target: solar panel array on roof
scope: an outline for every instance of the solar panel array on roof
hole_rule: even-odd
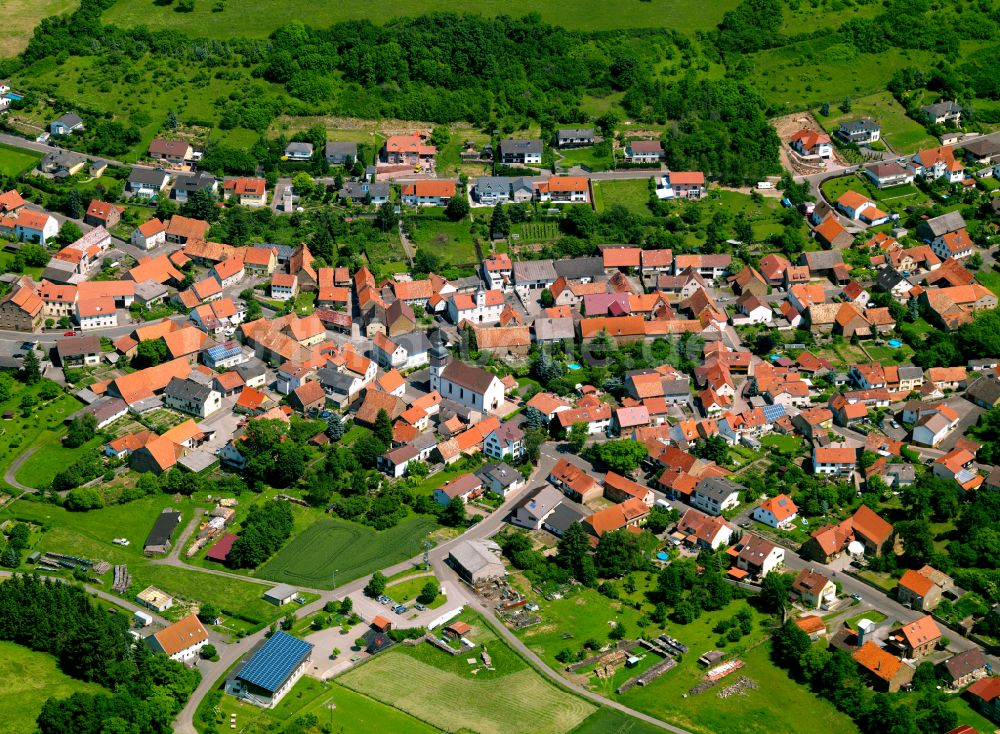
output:
[[[210,348],[207,350],[210,357],[217,361],[238,355],[241,351],[242,347],[238,344],[234,344],[228,347],[226,344],[221,344]]]
[[[785,409],[783,405],[766,405],[761,408],[767,421],[773,421],[785,415]]]
[[[967,483],[976,477],[976,473],[971,471],[968,469],[963,469],[955,474],[955,480],[958,484],[963,485]]]
[[[272,693],[278,690],[311,651],[313,645],[279,630],[275,632],[241,669],[237,677],[245,682],[259,687]]]

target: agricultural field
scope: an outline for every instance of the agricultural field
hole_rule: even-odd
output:
[[[0,144],[0,175],[16,178],[33,168],[41,158],[40,154],[2,144]]]
[[[425,517],[414,517],[389,530],[379,531],[346,521],[331,519],[319,520],[293,538],[291,542],[258,570],[257,577],[315,588],[333,588],[334,573],[338,585],[399,562],[418,554],[426,537],[436,526],[434,521]]]
[[[851,110],[845,114],[834,103],[831,107],[831,115],[827,117],[817,116],[817,119],[831,135],[837,129],[840,123],[862,117],[870,117],[879,123],[882,129],[881,137],[897,155],[912,153],[917,150],[938,145],[936,139],[930,136],[922,125],[907,116],[903,107],[895,100],[890,92],[886,91],[852,100]]]
[[[475,263],[479,260],[470,230],[471,224],[467,219],[455,222],[444,219],[417,215],[407,217],[405,221],[410,228],[412,242],[418,249],[426,248],[439,257],[442,261],[451,265],[461,265]]]
[[[647,205],[649,200],[649,184],[647,179],[626,179],[622,180],[598,181],[592,181],[595,209],[599,214],[616,205],[621,205],[634,214],[645,217],[650,217],[651,213]]]
[[[375,2],[311,3],[306,0],[255,0],[252,12],[233,2],[217,4],[206,0],[198,0],[192,12],[180,13],[171,5],[153,0],[120,0],[103,15],[103,21],[125,27],[145,25],[152,30],[180,31],[196,37],[222,38],[237,37],[265,37],[276,28],[297,19],[318,27],[351,20],[389,20],[395,17],[414,16],[435,12],[469,12],[476,13],[501,14],[517,17],[536,12],[546,21],[574,30],[607,30],[617,28],[652,28],[667,27],[688,33],[710,29],[720,21],[724,13],[737,5],[736,0],[703,3],[696,0],[673,0],[657,3],[628,0],[613,4],[594,0],[583,0],[569,4],[554,4],[540,0],[512,0],[497,7],[449,0],[379,0]],[[225,9],[215,12],[219,4]]]
[[[559,734],[570,731],[594,712],[595,707],[547,682],[484,626],[481,620],[471,636],[474,641],[485,646],[491,656],[495,672],[484,669],[472,676],[467,658],[478,658],[480,647],[453,657],[426,644],[411,648],[397,647],[350,671],[338,679],[338,683],[400,709],[443,730],[456,731],[464,728],[484,734]]]
[[[0,677],[4,682],[4,695],[0,697],[0,734],[20,734],[35,731],[35,721],[47,699],[53,697],[64,698],[76,693],[97,693],[105,690],[100,686],[71,678],[59,670],[55,657],[46,653],[33,651],[14,643],[3,641],[0,645]]]

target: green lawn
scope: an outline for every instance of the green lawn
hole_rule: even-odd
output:
[[[341,520],[329,519],[319,520],[298,535],[283,549],[259,569],[257,575],[262,578],[316,588],[334,588],[334,572],[337,586],[418,554],[426,537],[436,526],[434,521],[425,517],[413,517],[391,529],[379,532],[360,525]]]
[[[975,276],[977,281],[995,294],[1000,294],[1000,273],[989,268],[984,267],[975,272]]]
[[[789,435],[778,434],[774,433],[761,438],[761,445],[766,448],[773,447],[785,453],[792,454],[797,454],[801,450],[802,442],[798,437]]]
[[[349,671],[338,679],[339,683],[400,709],[445,731],[469,730],[482,734],[561,734],[572,730],[596,710],[593,705],[556,687],[528,666],[477,617],[470,637],[478,647],[456,656],[451,656],[425,643],[414,647],[398,646]],[[478,661],[483,646],[488,650],[494,670],[481,668]],[[466,659],[475,659],[475,664],[469,664]]]
[[[434,12],[465,12],[519,16],[537,12],[545,21],[576,30],[607,30],[616,28],[669,27],[683,32],[706,31],[718,24],[725,12],[737,4],[736,0],[721,0],[711,3],[686,0],[653,3],[631,0],[611,4],[597,0],[581,0],[568,4],[555,4],[541,0],[515,0],[495,6],[449,0],[377,0],[373,2],[312,3],[305,0],[255,0],[252,13],[244,11],[239,4],[225,3],[223,12],[213,12],[213,3],[207,1],[197,2],[192,13],[178,13],[173,6],[148,0],[120,0],[102,16],[105,22],[125,27],[144,25],[153,30],[181,31],[197,37],[226,38],[237,36],[263,38],[276,28],[297,19],[317,27],[324,27],[340,21],[355,20],[387,21],[395,17],[419,15]]]
[[[4,681],[3,694],[0,698],[0,734],[22,734],[36,730],[35,721],[46,700],[50,698],[64,698],[78,692],[95,693],[105,690],[99,685],[76,680],[64,674],[58,667],[54,657],[46,653],[36,652],[11,642],[2,641],[0,645],[0,680]]]
[[[844,626],[845,626],[855,629],[858,622],[863,619],[867,619],[877,624],[883,621],[887,618],[885,614],[876,610],[869,610],[869,611],[853,616],[844,622]]]
[[[610,168],[613,161],[609,155],[597,156],[594,146],[562,150],[557,153],[557,165],[567,170],[578,165],[584,166],[591,171],[604,171]]]
[[[444,262],[454,265],[474,264],[478,261],[476,251],[470,231],[471,223],[467,219],[456,222],[412,214],[406,220],[411,228],[411,239],[418,249],[425,248],[433,252]]]
[[[41,158],[40,154],[6,145],[0,143],[0,175],[16,178],[33,168]]]
[[[971,726],[983,734],[995,731],[997,726],[972,708],[969,703],[958,696],[952,696],[947,703],[947,707],[956,713],[958,720],[958,725],[965,724]]]
[[[599,213],[606,211],[615,205],[622,205],[631,212],[640,216],[649,217],[651,213],[648,207],[649,195],[649,184],[647,179],[625,179],[623,180],[597,181],[592,182],[595,199],[595,207]]]
[[[227,728],[231,715],[235,714],[238,730],[246,732],[268,732],[279,731],[295,719],[308,715],[316,716],[320,726],[329,725],[332,732],[390,731],[402,734],[431,734],[437,730],[406,714],[334,683],[325,683],[304,675],[274,709],[265,709],[242,702],[232,696],[223,695],[215,711],[214,719],[221,730]]]
[[[867,178],[856,175],[849,175],[827,180],[822,187],[824,194],[834,203],[848,190],[855,191],[875,201],[879,208],[885,211],[901,211],[911,205],[918,206],[928,203],[929,199],[925,194],[910,183],[884,189],[878,189]]]
[[[406,604],[413,602],[420,593],[425,585],[430,582],[438,584],[437,579],[433,576],[423,576],[405,580],[389,586],[388,586],[385,593],[396,602]],[[443,605],[447,599],[444,595],[439,595],[431,605],[432,609]]]

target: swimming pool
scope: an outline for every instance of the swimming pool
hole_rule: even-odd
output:
[[[580,370],[582,367],[579,363],[573,362],[567,364],[568,369],[573,370]]]

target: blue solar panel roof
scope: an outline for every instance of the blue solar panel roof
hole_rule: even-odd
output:
[[[209,348],[208,353],[212,359],[221,359],[239,354],[241,350],[241,345],[236,345],[228,346],[224,344],[220,344],[213,347]]]
[[[246,682],[272,692],[278,689],[311,651],[313,645],[279,630],[274,633],[256,653],[252,656],[239,673],[238,677]]]
[[[785,415],[785,408],[781,405],[764,405],[762,410],[766,418],[770,421],[772,421]]]

